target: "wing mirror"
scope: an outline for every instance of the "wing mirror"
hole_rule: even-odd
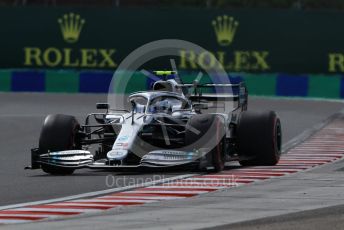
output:
[[[107,103],[97,103],[96,106],[97,109],[104,109],[108,110],[109,108],[109,104]]]
[[[192,107],[196,110],[194,111],[199,111],[208,109],[208,104],[204,103],[196,103],[192,105],[194,106]]]

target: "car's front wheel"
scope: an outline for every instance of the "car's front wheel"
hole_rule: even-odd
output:
[[[77,138],[77,133],[80,127],[78,122],[75,117],[67,115],[58,114],[56,115],[48,115],[45,120],[41,132],[39,140],[39,148],[41,153],[44,153],[60,151],[76,149],[81,149],[79,142]],[[61,175],[72,174],[74,171],[74,169],[70,169],[47,164],[42,164],[41,166],[43,171],[47,173],[57,175]]]
[[[206,157],[209,161],[209,165],[212,167],[214,172],[219,172],[224,169],[225,161],[225,130],[223,120],[221,117],[213,114],[198,114],[191,117],[187,124],[186,129],[185,138],[186,146],[190,149],[198,150],[204,148],[209,150]]]

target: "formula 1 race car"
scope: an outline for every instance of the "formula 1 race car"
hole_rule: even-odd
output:
[[[106,112],[88,114],[84,124],[80,125],[74,116],[59,114],[46,116],[39,140],[39,147],[31,150],[31,164],[30,169],[42,169],[45,173],[56,174],[72,174],[74,170],[82,168],[99,169],[118,171],[129,170],[151,170],[183,169],[202,170],[218,172],[224,169],[226,161],[238,161],[242,165],[274,165],[278,163],[281,152],[281,122],[274,111],[259,112],[247,111],[247,91],[244,81],[236,84],[216,84],[212,83],[200,84],[197,80],[190,84],[184,84],[172,79],[167,79],[166,76],[176,74],[172,71],[157,71],[155,75],[166,78],[154,83],[151,91],[137,92],[129,95],[130,110],[119,110],[112,108],[106,103],[98,103],[97,108]],[[214,93],[211,89],[217,87],[224,89],[230,89],[229,93]],[[228,110],[226,103],[232,103],[232,108]]]

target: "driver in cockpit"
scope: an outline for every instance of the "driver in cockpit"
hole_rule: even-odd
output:
[[[161,100],[163,101],[158,101],[150,106],[149,112],[154,113],[164,113],[171,114],[172,112],[172,104],[167,100]]]

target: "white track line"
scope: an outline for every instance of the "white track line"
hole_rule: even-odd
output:
[[[144,199],[142,198],[149,200],[168,200],[179,199],[183,199],[183,197],[169,196],[105,196],[100,198],[106,198],[106,199],[114,197],[117,198],[131,198]]]
[[[59,217],[63,215],[51,214],[0,214],[0,217],[33,217],[42,218],[55,217]]]
[[[109,208],[120,206],[121,205],[111,204],[89,204],[81,202],[65,202],[61,203],[56,203],[52,204],[55,206],[68,207],[78,206],[82,207],[92,207],[97,208],[97,207],[101,208],[105,207],[104,208],[108,207]],[[50,210],[55,210],[55,208],[50,208]],[[89,208],[91,209],[93,208]]]
[[[175,189],[177,190],[141,190],[129,191],[126,193],[143,193],[156,194],[154,193],[161,194],[169,194],[184,195],[182,194],[189,195],[195,195],[204,193],[208,193],[208,191],[195,191],[189,190],[191,191],[182,191]]]
[[[147,203],[154,202],[150,200],[134,199],[136,200],[130,199],[119,199],[105,200],[94,198],[96,199],[90,199],[76,200],[70,201],[73,203],[86,203],[91,202],[108,203],[117,203],[115,202],[121,203],[119,202],[126,203]],[[69,202],[65,202],[65,203],[69,203]]]
[[[25,223],[32,222],[32,220],[24,220],[8,219],[0,219],[0,224],[6,224],[21,223]]]
[[[53,208],[55,209],[49,208],[24,208],[12,209],[15,211],[42,211],[42,212],[46,211],[63,212],[69,212],[76,213],[74,212],[80,213],[84,213],[99,212],[99,210],[93,209],[80,209],[72,208],[74,209],[67,208],[63,208],[63,206],[60,207],[62,208]]]
[[[208,189],[212,190],[210,189],[216,190],[221,189],[228,188],[228,186],[207,186],[205,183],[204,185],[194,186],[180,186],[176,185],[170,186],[166,185],[156,186],[152,186],[148,188],[161,189],[167,188],[170,189],[172,188],[177,189]]]

